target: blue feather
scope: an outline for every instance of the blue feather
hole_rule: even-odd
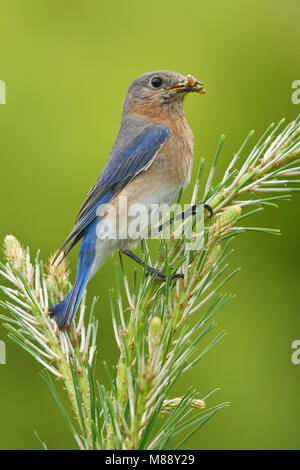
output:
[[[107,204],[141,171],[150,163],[159,150],[169,138],[171,134],[169,128],[163,125],[157,125],[135,118],[127,118],[121,125],[117,139],[105,166],[100,176],[89,193],[79,213],[74,227],[57,254],[54,260],[54,262],[65,248],[70,245],[65,254],[69,252],[81,238],[81,234],[85,229],[97,216],[101,216],[100,206]]]
[[[74,285],[64,300],[55,306],[50,308],[50,313],[54,318],[60,330],[67,328],[69,329],[79,305],[91,272],[95,258],[95,247],[97,238],[96,233],[96,227],[99,219],[95,219],[93,223],[92,223],[85,229],[80,251],[78,260],[77,273]]]

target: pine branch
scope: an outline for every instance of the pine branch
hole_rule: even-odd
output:
[[[231,243],[236,236],[246,231],[261,231],[278,235],[278,230],[244,225],[245,220],[267,207],[277,207],[277,202],[289,199],[292,192],[299,190],[300,121],[299,117],[280,132],[283,120],[277,126],[271,125],[240,166],[236,168],[254,132],[250,133],[230,163],[221,181],[214,185],[215,171],[224,142],[222,135],[201,199],[215,209],[212,219],[204,214],[203,205],[198,204],[196,214],[183,220],[177,217],[178,205],[172,212],[173,224],[165,224],[159,243],[159,252],[154,266],[166,274],[166,282],[162,283],[146,273],[146,263],[151,263],[147,242],[142,242],[142,253],[145,269],[134,270],[132,281],[129,281],[122,259],[115,266],[115,287],[109,292],[113,328],[120,357],[115,369],[106,367],[111,386],[107,389],[96,381],[94,359],[96,352],[97,321],[94,316],[95,298],[88,315],[83,298],[79,312],[70,332],[59,332],[54,322],[48,315],[49,304],[54,304],[65,296],[70,288],[69,273],[64,262],[57,271],[45,267],[38,254],[33,264],[29,254],[13,236],[6,236],[4,243],[5,264],[0,264],[0,273],[8,285],[0,286],[6,297],[0,304],[4,312],[1,318],[10,338],[36,359],[43,367],[42,376],[65,419],[80,449],[164,449],[175,441],[179,448],[217,412],[228,403],[207,408],[208,398],[191,389],[181,397],[172,397],[172,387],[186,371],[192,368],[221,340],[225,333],[218,333],[208,346],[202,346],[204,337],[215,328],[214,317],[233,297],[222,293],[223,287],[239,270],[230,271],[228,261],[231,254]],[[63,389],[69,398],[70,410],[65,410],[50,375],[63,382]],[[191,202],[193,207],[198,199],[204,162],[201,160]],[[172,279],[174,272],[182,273],[184,279]]]

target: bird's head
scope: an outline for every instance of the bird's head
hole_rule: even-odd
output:
[[[162,111],[167,109],[172,112],[180,112],[182,109],[182,103],[185,96],[189,93],[193,92],[202,94],[206,93],[202,83],[194,77],[190,75],[184,76],[178,73],[167,71],[153,71],[140,76],[130,84],[124,103],[124,112],[135,112],[138,110],[147,110],[157,112]]]

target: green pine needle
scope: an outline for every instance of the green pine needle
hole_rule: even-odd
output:
[[[284,120],[270,126],[246,156],[246,150],[253,135],[251,131],[229,164],[221,181],[214,181],[216,168],[223,148],[224,136],[220,139],[206,183],[201,182],[205,161],[201,159],[192,198],[191,205],[201,200],[198,194],[202,189],[202,200],[210,204],[214,212],[212,219],[204,216],[204,212],[198,211],[192,218],[193,237],[204,242],[200,249],[191,248],[184,231],[186,220],[171,226],[171,239],[161,239],[153,265],[166,274],[164,283],[147,274],[146,265],[151,261],[146,240],[141,245],[143,266],[127,273],[121,254],[114,267],[115,283],[109,293],[112,327],[120,354],[117,363],[112,368],[106,360],[104,366],[108,379],[108,386],[104,387],[96,373],[95,360],[96,355],[98,322],[101,318],[97,311],[96,298],[91,303],[91,308],[87,309],[83,298],[76,318],[69,332],[60,332],[48,314],[49,306],[61,300],[71,288],[66,261],[55,272],[51,267],[51,258],[47,270],[38,253],[31,262],[29,249],[25,250],[14,236],[5,237],[4,248],[5,263],[0,263],[0,274],[4,280],[0,288],[7,300],[0,302],[3,312],[0,316],[9,338],[43,366],[42,377],[65,420],[80,449],[164,449],[172,443],[173,448],[182,448],[195,433],[229,403],[224,403],[207,408],[212,392],[205,397],[190,388],[183,397],[172,397],[173,386],[207,354],[216,346],[226,333],[222,331],[212,337],[212,330],[217,327],[214,319],[233,297],[222,292],[225,285],[239,272],[239,268],[226,272],[232,251],[230,244],[236,236],[248,231],[279,235],[278,229],[237,225],[269,207],[278,207],[277,202],[290,200],[290,193],[299,191],[300,116],[281,130]],[[54,387],[51,375],[60,381],[62,386]],[[61,397],[64,393],[68,399],[68,405],[64,406]],[[181,273],[184,279],[173,279],[174,273]],[[46,444],[35,434],[42,448],[47,449]],[[196,217],[205,221],[199,230]]]

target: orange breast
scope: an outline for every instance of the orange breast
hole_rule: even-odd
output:
[[[135,115],[147,121],[167,126],[171,130],[171,135],[169,139],[163,146],[161,150],[154,160],[152,164],[146,172],[163,180],[165,185],[185,187],[189,183],[193,163],[194,143],[194,139],[192,131],[186,119],[182,106],[175,111],[161,106],[154,106],[153,103],[151,107],[142,105],[135,108]]]

